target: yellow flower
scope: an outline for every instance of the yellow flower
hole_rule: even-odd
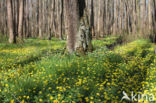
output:
[[[21,103],[24,103],[24,100],[22,100]]]
[[[42,91],[39,91],[39,94],[42,94]]]
[[[62,94],[58,94],[58,97],[62,96],[60,95]]]
[[[98,93],[95,94],[98,96],[100,96],[100,94]]]
[[[27,96],[27,100],[28,99],[31,97]]]
[[[87,103],[89,100],[89,98],[87,97],[85,99]]]
[[[11,100],[10,103],[14,103],[14,100]]]
[[[51,100],[55,99],[51,96],[50,99]]]
[[[57,103],[58,103],[58,100],[55,100],[52,102]]]
[[[95,97],[90,97],[91,100],[95,99],[93,98]]]
[[[92,101],[90,101],[90,103],[95,103]]]
[[[39,102],[42,102],[44,100],[40,99],[39,98]]]
[[[8,87],[8,84],[5,84],[6,87]]]

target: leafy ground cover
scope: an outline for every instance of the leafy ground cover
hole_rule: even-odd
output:
[[[128,101],[125,100],[121,101],[123,94],[122,92],[125,91],[129,95],[131,95],[131,91],[144,93],[149,95],[152,94],[156,95],[156,57],[154,53],[154,44],[147,40],[139,40],[123,45],[118,46],[111,50],[108,47],[117,43],[117,37],[110,37],[100,40],[94,40],[93,43],[95,50],[91,53],[85,56],[79,57],[75,55],[70,55],[64,54],[65,41],[61,41],[54,39],[50,41],[46,40],[32,39],[27,39],[24,44],[12,45],[5,43],[0,43],[0,103],[6,103],[10,102],[13,103],[17,102],[28,103],[69,103],[115,103],[123,102],[127,103]],[[141,101],[141,100],[137,102],[148,102],[146,101]]]

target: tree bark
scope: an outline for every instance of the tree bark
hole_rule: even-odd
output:
[[[144,33],[145,25],[145,18],[146,8],[145,10],[146,6],[146,0],[141,0],[140,5],[141,12],[140,10],[140,12],[141,16],[140,14],[141,18],[140,16],[141,23],[140,27],[141,25],[140,29],[141,27],[140,35],[141,37]]]
[[[23,19],[24,5],[24,1],[22,0],[20,0],[19,13],[19,20],[18,29],[18,33],[19,39],[21,39],[22,41],[23,37]]]
[[[152,0],[149,0],[148,3],[148,14],[149,26],[149,32],[152,33],[152,28],[153,30],[152,26],[153,28],[152,21],[153,23],[152,18]]]
[[[8,21],[9,35],[9,43],[15,43],[16,42],[15,37],[13,26],[13,18],[12,5],[12,0],[7,0],[7,9],[8,17]]]
[[[86,5],[85,4],[84,0],[65,0],[64,2],[65,10],[66,8],[66,12],[65,16],[66,14],[67,34],[68,32],[67,39],[67,48],[69,53],[72,53],[76,51],[76,52],[81,54],[85,54],[85,53],[88,49],[92,47],[91,42],[90,36],[91,36],[90,30],[92,30],[89,27],[89,20],[87,19],[88,17],[87,12],[85,8]]]
[[[58,12],[57,10],[58,14],[58,24],[59,22],[58,26],[59,30],[58,29],[59,33],[59,39],[62,40],[63,40],[63,26],[62,28],[63,24],[63,0],[58,0]]]
[[[78,30],[79,21],[79,17],[78,13],[79,15],[78,6],[78,1],[76,0],[65,0],[64,3],[64,4],[66,11],[66,15],[67,33],[68,34],[67,37],[67,48],[69,53],[73,53],[75,50],[75,45],[76,37]]]

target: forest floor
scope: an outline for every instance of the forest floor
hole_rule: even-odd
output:
[[[153,44],[148,40],[138,40],[122,45],[116,45],[118,37],[108,37],[103,39],[93,41],[94,51],[91,53],[89,53],[85,56],[80,56],[64,54],[65,41],[59,41],[58,39],[54,39],[50,41],[46,40],[32,39],[26,39],[23,44],[14,44],[0,43],[0,103],[13,103],[17,102],[28,103],[89,103],[117,103],[121,102],[126,103],[129,101],[127,100],[120,101],[123,96],[123,91],[130,96],[132,92],[140,94],[147,94],[147,98],[142,99],[145,101],[139,100],[137,95],[136,101],[140,103],[150,101],[152,95],[155,95],[155,102],[156,100],[156,57],[154,51],[155,44]]]

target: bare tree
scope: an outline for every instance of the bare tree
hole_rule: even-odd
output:
[[[78,1],[76,0],[65,0],[64,2],[65,10],[66,8],[66,12],[65,16],[66,14],[67,33],[68,33],[67,38],[67,48],[69,52],[69,53],[73,53],[75,50],[75,46],[76,36],[78,31],[79,21],[79,16],[78,5]]]
[[[140,21],[141,19],[140,25],[140,30],[141,28],[140,32],[140,35],[144,33],[145,25],[145,20],[146,6],[146,0],[141,0],[140,3],[140,10],[141,8],[140,13]]]
[[[16,41],[13,27],[13,17],[12,4],[12,0],[7,0],[7,7],[8,21],[9,35],[9,43],[15,43]]]
[[[87,16],[92,33],[93,38],[94,37],[100,38],[105,35],[109,35],[113,34],[118,35],[127,34],[132,35],[138,37],[149,37],[150,35],[149,34],[153,35],[151,38],[153,38],[154,35],[156,31],[156,1],[154,0],[99,0],[82,0],[83,2],[85,1],[86,5],[87,12]],[[68,15],[67,9],[71,9],[68,11],[73,12],[72,9],[68,8],[66,9],[63,4],[64,4],[65,0],[11,0],[12,4],[12,11],[13,31],[14,35],[18,35],[20,39],[21,37],[22,39],[22,35],[26,37],[33,37],[46,38],[51,39],[52,35],[62,40],[64,36],[65,40],[69,30],[68,28],[69,26],[67,20]],[[9,35],[7,30],[8,26],[7,11],[7,0],[1,0],[0,5],[0,9],[1,13],[0,18],[0,32],[3,34]],[[85,11],[83,10],[79,10],[81,9],[83,5],[79,4],[81,0],[77,0],[78,8],[77,12],[78,18],[77,29],[74,28],[73,31],[79,31],[79,28],[80,22],[83,16],[80,16],[80,12]],[[74,13],[69,13],[69,15],[74,15],[75,17]],[[74,5],[70,3],[69,7]],[[25,2],[23,7],[22,2]],[[77,20],[77,16],[75,19]],[[72,22],[75,23],[75,21]],[[23,8],[24,10],[21,9]],[[22,17],[23,14],[23,19]]]
[[[91,47],[91,40],[89,39],[91,35],[90,32],[91,28],[90,30],[88,18],[87,11],[85,8],[86,6],[84,0],[66,0],[65,2],[64,0],[64,5],[66,10],[67,32],[68,33],[67,38],[67,48],[69,52],[69,53],[73,53],[74,51],[78,52],[82,54],[85,54],[85,51],[87,51],[88,47]]]
[[[19,18],[18,31],[18,35],[21,40],[23,37],[23,29],[22,31],[23,27],[23,19],[24,5],[24,1],[22,0],[20,0],[19,13]]]
[[[152,6],[152,0],[149,0],[148,3],[148,13],[149,25],[149,30],[151,33],[153,25],[152,22],[153,22],[152,19],[152,9],[153,11]]]
[[[59,39],[62,40],[63,40],[63,0],[57,0],[58,4],[58,9],[57,14],[58,12],[58,21],[56,22],[60,23],[58,25],[59,31],[58,29],[59,33]]]

